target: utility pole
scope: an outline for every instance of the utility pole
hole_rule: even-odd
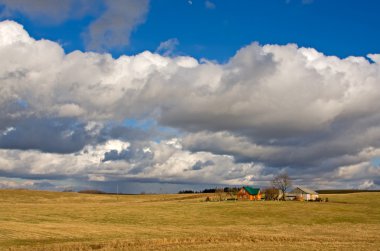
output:
[[[117,197],[116,197],[118,201],[119,188],[118,190],[118,182],[117,184]]]

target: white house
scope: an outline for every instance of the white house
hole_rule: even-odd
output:
[[[305,200],[317,200],[315,199],[319,198],[319,194],[316,192],[308,188],[297,186],[299,187],[294,188],[290,193],[292,196],[297,197],[302,197],[304,201]]]

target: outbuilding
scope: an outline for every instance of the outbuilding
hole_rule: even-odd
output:
[[[261,196],[260,188],[254,188],[249,186],[245,186],[241,188],[237,194],[237,199],[240,200],[250,200],[252,201],[257,200],[261,200]]]
[[[301,198],[304,200],[308,201],[311,200],[317,200],[315,199],[319,198],[319,194],[311,189],[305,187],[301,187],[299,186],[295,188],[290,192],[290,195],[292,195],[296,197]]]

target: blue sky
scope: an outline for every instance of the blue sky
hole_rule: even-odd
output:
[[[380,86],[379,21],[380,3],[375,1],[281,0],[276,1],[252,0],[229,1],[224,0],[0,0],[0,188],[67,189],[99,189],[114,192],[116,185],[125,193],[154,192],[174,192],[185,189],[200,189],[212,186],[230,186],[253,185],[266,187],[277,173],[287,172],[297,184],[313,188],[340,188],[369,189],[380,188]]]
[[[364,56],[369,53],[376,53],[380,42],[378,13],[380,8],[378,1],[338,1],[318,0],[312,1],[290,0],[264,1],[254,0],[231,1],[221,0],[210,1],[214,7],[207,8],[204,0],[194,0],[190,2],[186,0],[152,0],[144,23],[137,26],[132,33],[130,44],[122,49],[109,48],[108,52],[112,53],[116,57],[122,54],[132,55],[146,50],[155,51],[161,42],[174,38],[178,39],[179,43],[175,52],[181,54],[223,62],[235,54],[238,49],[255,41],[261,44],[282,44],[295,43],[301,46],[314,48],[328,55],[335,55],[341,57],[354,56]],[[44,38],[59,42],[67,52],[75,50],[86,50],[80,33],[97,17],[90,15],[76,19],[69,19],[57,24],[37,17],[30,19],[22,13],[15,13],[11,18],[22,23],[31,35],[36,38]]]

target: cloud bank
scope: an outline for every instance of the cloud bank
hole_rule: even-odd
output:
[[[9,179],[14,178],[55,180],[74,179],[82,181],[107,182],[115,180],[188,184],[265,184],[276,172],[286,170],[298,183],[311,184],[316,187],[343,187],[347,188],[378,187],[380,183],[380,166],[376,159],[380,154],[380,91],[380,55],[370,54],[368,58],[360,57],[339,58],[325,55],[311,48],[300,48],[293,44],[283,46],[251,44],[240,49],[225,65],[186,56],[168,57],[146,51],[133,56],[122,56],[116,59],[107,54],[75,51],[66,55],[58,44],[47,40],[36,40],[30,37],[20,24],[10,21],[0,22],[0,175]]]

